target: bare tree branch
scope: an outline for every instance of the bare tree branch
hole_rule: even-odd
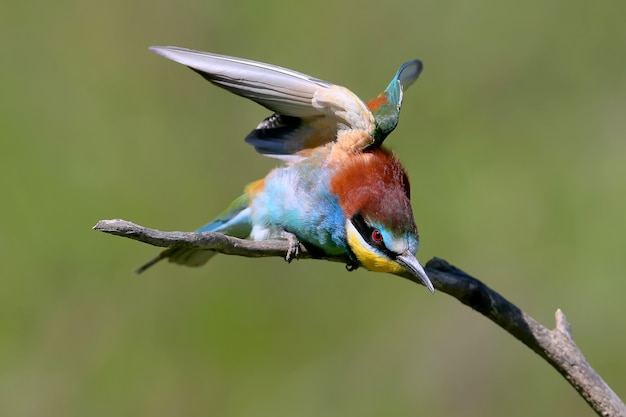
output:
[[[434,258],[426,264],[426,270],[436,289],[448,294],[487,317],[523,343],[548,362],[572,385],[599,416],[626,417],[626,406],[589,364],[573,340],[570,325],[561,310],[556,311],[556,326],[554,330],[547,329],[519,308],[481,282],[442,259]],[[183,247],[207,249],[226,254],[250,257],[269,257],[276,256],[285,257],[289,249],[288,241],[273,240],[269,241],[252,241],[239,239],[212,232],[199,233],[191,232],[165,232],[140,226],[127,221],[119,220],[103,220],[94,226],[94,230],[129,238],[160,247]],[[348,263],[348,259],[343,256],[327,256],[301,244],[298,259],[323,259],[338,262]],[[403,277],[422,284],[407,274],[398,274]]]
[[[626,417],[626,407],[620,399],[589,364],[573,340],[570,325],[560,308],[555,312],[556,326],[552,331],[545,327],[512,303],[480,281],[441,259],[435,258],[426,264],[428,275],[436,288],[456,298],[461,302],[487,317],[523,343],[548,362],[573,386],[599,416]]]

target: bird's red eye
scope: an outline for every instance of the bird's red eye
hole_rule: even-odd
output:
[[[379,243],[383,241],[383,237],[381,233],[378,229],[374,229],[372,233],[372,237],[373,241]]]

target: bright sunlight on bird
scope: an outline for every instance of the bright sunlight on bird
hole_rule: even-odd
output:
[[[275,113],[263,121],[244,139],[261,154],[282,160],[286,165],[274,169],[264,178],[246,186],[243,194],[211,222],[200,228],[196,232],[219,232],[230,236],[260,240],[280,238],[289,240],[288,262],[297,256],[300,243],[311,245],[330,255],[346,254],[350,261],[348,270],[362,265],[372,271],[397,273],[406,271],[418,279],[433,293],[434,287],[416,257],[419,240],[410,201],[409,179],[398,158],[381,144],[397,125],[404,92],[418,77],[422,69],[422,61],[414,60],[402,65],[388,86],[380,95],[366,103],[346,88],[288,69],[260,62],[180,48],[156,46],[150,48],[153,52],[187,66],[212,83],[233,93],[253,100]],[[186,266],[202,266],[217,252],[200,249],[172,247],[136,270],[140,273],[162,259]]]

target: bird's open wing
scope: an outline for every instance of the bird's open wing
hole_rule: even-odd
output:
[[[167,58],[187,66],[197,72],[210,82],[231,92],[256,102],[276,113],[263,121],[246,137],[246,141],[254,146],[262,154],[282,159],[289,160],[299,151],[316,147],[334,140],[341,129],[361,129],[371,134],[373,144],[376,127],[373,113],[363,101],[346,88],[288,69],[264,63],[244,59],[168,46],[152,46],[152,51]]]
[[[414,60],[405,63],[401,66],[385,90],[375,98],[367,102],[367,105],[374,115],[375,123],[374,141],[369,147],[380,146],[386,137],[394,130],[397,125],[403,98],[403,92],[417,80],[423,68],[423,63],[419,60]]]

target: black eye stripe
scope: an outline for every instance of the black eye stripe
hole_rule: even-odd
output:
[[[371,239],[371,235],[373,230],[373,228],[366,223],[363,217],[359,212],[352,217],[351,221],[354,226],[362,237],[369,243],[371,243],[367,240]]]
[[[385,245],[384,240],[378,242],[373,240],[373,233],[375,228],[369,225],[365,220],[360,212],[354,215],[351,219],[351,222],[355,228],[358,232],[369,245],[373,247],[378,249],[391,259],[395,259],[398,255],[396,253],[388,249]]]

